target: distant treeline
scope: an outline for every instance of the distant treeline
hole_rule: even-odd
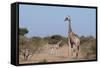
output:
[[[65,42],[67,42],[67,37],[66,37],[59,35],[51,35],[53,36],[48,36],[43,38],[36,36],[31,37],[30,39],[40,40],[44,40],[49,43],[52,44],[57,42],[61,40]],[[91,40],[95,40],[95,37],[91,36],[89,36],[85,37],[87,36],[83,36],[79,37],[81,40],[81,45],[83,43]],[[19,28],[19,36],[21,36],[25,37],[25,33],[26,34],[29,32],[27,28]]]

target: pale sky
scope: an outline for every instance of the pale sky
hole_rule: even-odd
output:
[[[68,7],[64,7],[48,6],[44,6],[34,5],[30,5],[20,4],[19,9],[19,27],[23,28],[27,28],[29,31],[29,32],[26,36],[30,37],[34,36],[38,36],[42,37],[49,36],[57,34],[64,36],[67,36],[68,34],[68,22],[67,24],[64,20],[66,16],[66,15],[70,15],[71,16],[72,24],[72,30],[77,34],[80,36],[85,35],[83,36],[87,36],[91,35],[95,37],[96,33],[96,9],[90,8],[84,8]]]

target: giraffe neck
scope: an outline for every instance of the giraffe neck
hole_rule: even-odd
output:
[[[72,31],[71,24],[71,20],[69,20],[69,28],[68,33],[69,35]]]

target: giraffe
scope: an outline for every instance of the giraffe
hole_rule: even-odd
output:
[[[60,47],[60,45],[62,42],[62,40],[59,41],[55,44],[51,44],[50,47],[51,50],[50,53],[51,54],[53,55],[55,50],[56,50]],[[57,51],[55,52],[57,55]]]
[[[68,17],[67,15],[64,21],[68,21],[69,25],[68,34],[68,55],[69,57],[73,57],[78,58],[79,48],[80,43],[80,39],[79,39],[78,35],[77,35],[72,31],[71,24],[71,18],[68,14]],[[73,54],[74,54],[74,55],[73,56]]]

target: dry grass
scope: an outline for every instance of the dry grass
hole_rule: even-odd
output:
[[[20,64],[27,63],[42,63],[51,62],[66,61],[70,61],[85,60],[91,60],[96,59],[96,41],[95,39],[90,37],[80,38],[81,40],[79,55],[77,59],[73,58],[74,57],[69,57],[68,54],[68,46],[66,42],[67,42],[67,39],[66,38],[61,36],[62,37],[56,36],[56,39],[54,36],[53,39],[49,37],[44,38],[36,37],[30,38],[30,39],[24,37],[20,37],[19,43],[20,41],[19,49],[28,48],[31,50],[32,54],[33,55],[30,55],[27,61],[25,61],[23,60],[23,56],[21,53],[19,56],[19,62]],[[54,43],[55,43],[56,40],[56,42],[60,40],[63,40],[62,44],[61,42],[61,47],[60,47],[57,49],[55,49],[53,54],[50,54],[51,48],[50,50],[50,46],[51,45],[47,44],[50,40],[50,44],[51,42]],[[26,40],[28,39],[28,41]],[[19,52],[20,54],[20,51]]]

